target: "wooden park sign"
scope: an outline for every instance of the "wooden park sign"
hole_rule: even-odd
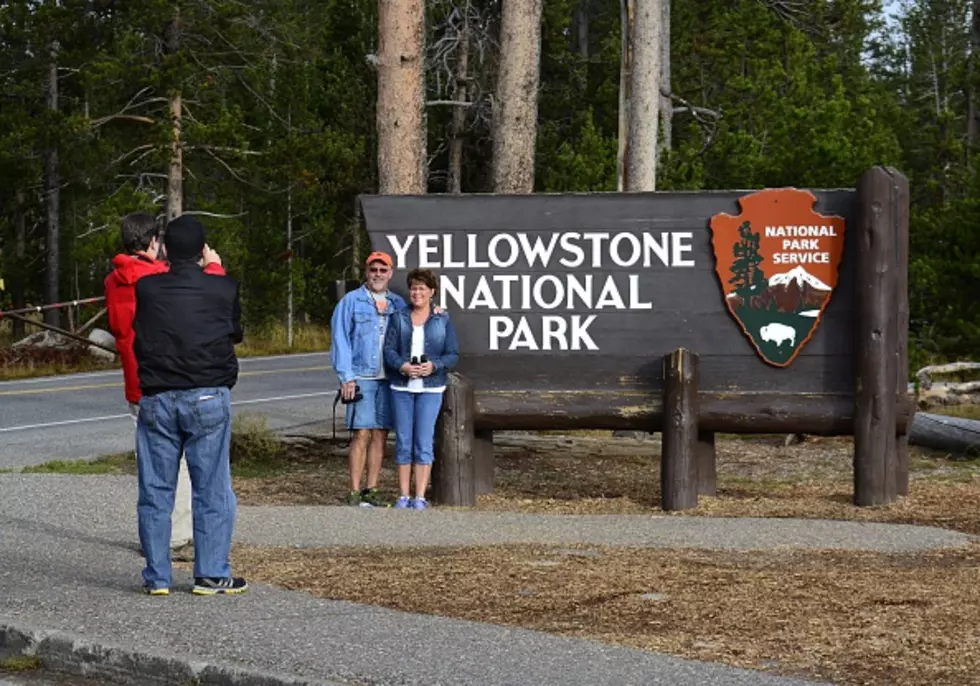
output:
[[[478,440],[496,429],[612,429],[664,432],[663,499],[667,510],[696,504],[697,493],[713,493],[713,432],[855,435],[855,500],[859,505],[891,501],[905,487],[901,451],[910,408],[905,399],[907,340],[907,181],[893,169],[875,168],[863,174],[857,189],[506,195],[361,196],[359,203],[373,249],[389,251],[396,263],[392,289],[406,294],[405,274],[414,267],[432,268],[440,277],[439,303],[449,311],[459,335],[461,357],[454,380],[464,399],[447,397],[447,412],[473,416],[449,418],[441,427],[467,426],[473,440],[452,439],[462,462],[442,461],[455,481],[449,501],[469,505],[475,492],[489,486],[465,484],[486,446]]]

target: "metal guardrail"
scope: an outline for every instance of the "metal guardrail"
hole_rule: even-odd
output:
[[[116,349],[91,340],[81,335],[100,317],[106,312],[105,308],[87,322],[74,331],[68,330],[42,322],[31,319],[23,315],[65,307],[74,307],[101,302],[105,300],[104,296],[74,300],[4,311],[0,311],[0,319],[7,317],[25,324],[48,330],[88,345],[103,349],[114,354],[118,353]]]
[[[0,318],[7,316],[28,314],[53,309],[64,307],[71,307],[100,302],[105,300],[104,296],[84,299],[67,301],[62,302],[4,311],[0,310]]]

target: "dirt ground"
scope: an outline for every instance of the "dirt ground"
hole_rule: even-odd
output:
[[[910,448],[910,495],[887,507],[857,508],[851,504],[853,490],[852,439],[809,437],[801,443],[785,446],[783,436],[722,436],[717,438],[718,497],[700,496],[698,508],[671,514],[675,515],[827,518],[925,524],[980,534],[980,461],[960,459],[915,447]],[[576,434],[495,433],[495,493],[479,496],[477,509],[566,514],[612,514],[663,513],[660,509],[659,474],[660,434],[616,438],[609,432],[583,432]],[[347,473],[346,449],[342,441],[312,439],[294,442],[278,471],[266,467],[253,473],[273,475],[236,478],[235,487],[242,504],[342,504],[346,495]],[[394,500],[396,478],[391,459],[386,459],[380,488]],[[237,471],[251,473],[246,464]]]
[[[980,543],[959,550],[898,555],[830,551],[758,552],[620,549],[597,546],[498,546],[427,549],[331,549],[307,550],[236,547],[234,567],[251,578],[322,596],[411,611],[511,625],[772,672],[845,684],[976,684],[980,656]],[[718,497],[701,497],[698,508],[673,515],[836,518],[926,524],[980,534],[980,465],[912,448],[910,496],[891,506],[859,509],[852,505],[851,439],[812,438],[786,447],[781,436],[718,438]],[[479,497],[478,509],[554,513],[659,513],[659,436],[615,437],[598,431],[573,435],[508,433],[496,436],[496,493]],[[316,440],[293,444],[288,467],[276,475],[235,479],[242,504],[274,503],[341,504],[346,488],[346,460],[343,445]],[[382,480],[393,497],[394,472],[386,467]]]

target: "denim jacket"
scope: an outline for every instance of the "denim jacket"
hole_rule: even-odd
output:
[[[383,367],[380,340],[381,334],[386,331],[395,313],[407,306],[404,299],[399,295],[389,291],[387,295],[388,306],[384,314],[378,312],[373,299],[365,285],[345,295],[335,308],[331,321],[332,332],[331,363],[342,385],[357,378],[373,378],[379,376]]]
[[[448,313],[444,312],[437,314],[432,311],[424,326],[424,353],[434,367],[433,374],[422,378],[424,387],[439,387],[447,384],[447,372],[456,366],[459,356],[458,343],[455,331]],[[396,313],[389,323],[384,345],[384,359],[388,377],[392,385],[406,386],[410,379],[399,371],[403,365],[411,360],[412,339],[413,325],[411,319],[411,308],[407,307]]]

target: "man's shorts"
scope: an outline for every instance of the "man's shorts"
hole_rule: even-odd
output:
[[[392,429],[390,386],[387,379],[355,379],[363,398],[359,401],[346,404],[346,425],[348,430],[369,429]]]

